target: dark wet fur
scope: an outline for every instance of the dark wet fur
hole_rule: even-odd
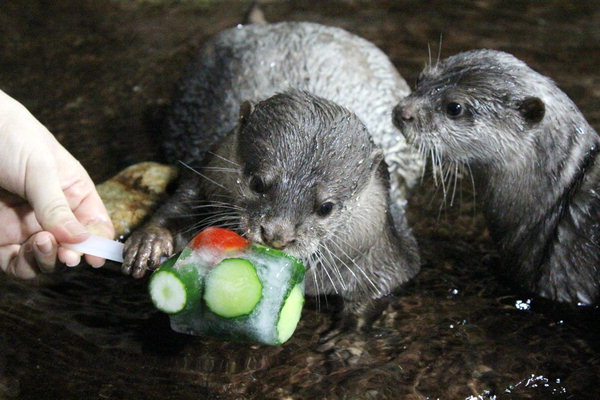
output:
[[[488,50],[477,50],[459,54],[424,69],[413,94],[400,103],[394,112],[394,122],[413,144],[437,159],[469,166],[484,200],[484,209],[492,236],[499,244],[505,270],[520,284],[539,295],[558,301],[587,304],[599,302],[600,285],[600,166],[598,160],[599,138],[572,101],[551,81],[509,54]],[[452,116],[457,111],[456,104],[461,106],[461,114]]]

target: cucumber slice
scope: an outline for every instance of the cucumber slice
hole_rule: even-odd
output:
[[[150,296],[156,308],[163,312],[171,314],[177,313],[184,309],[187,303],[188,299],[186,287],[184,283],[178,275],[171,269],[158,270],[152,275],[149,287]]]
[[[300,319],[304,301],[304,297],[301,285],[298,284],[293,287],[284,303],[279,314],[279,318],[277,324],[277,342],[280,344],[286,342],[293,334]]]
[[[149,290],[151,299],[157,309],[169,314],[174,314],[190,308],[198,303],[198,298],[202,291],[201,284],[202,280],[197,273],[194,265],[178,265],[182,257],[183,251],[180,255],[176,255],[164,261],[158,269],[153,273],[149,283]]]
[[[224,259],[209,272],[206,282],[204,295],[204,299],[209,309],[214,313],[222,317],[229,318],[239,317],[250,314],[259,302],[262,297],[262,285],[259,279],[255,268],[251,262],[245,259],[237,258]]]

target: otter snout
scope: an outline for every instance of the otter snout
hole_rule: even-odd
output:
[[[261,238],[265,245],[281,250],[296,242],[296,236],[295,229],[290,225],[282,222],[274,221],[269,221],[267,222],[263,222],[260,227],[260,232]]]
[[[415,105],[411,103],[404,100],[399,103],[393,110],[393,121],[394,125],[400,129],[406,124],[414,120],[416,113],[416,109]]]

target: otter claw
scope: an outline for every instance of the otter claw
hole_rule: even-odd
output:
[[[121,269],[124,274],[131,275],[135,278],[142,278],[147,270],[155,270],[159,265],[162,257],[171,255],[173,251],[173,239],[171,234],[166,228],[151,227],[147,227],[135,232],[134,232],[125,244],[124,257],[124,261]]]

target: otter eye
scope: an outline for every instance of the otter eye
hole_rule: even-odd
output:
[[[446,106],[446,111],[447,115],[453,118],[459,117],[463,112],[463,107],[461,104],[454,102],[449,102]]]
[[[325,217],[329,215],[332,211],[335,205],[333,202],[328,201],[323,203],[318,207],[318,208],[316,212],[321,217]]]
[[[268,189],[268,187],[262,178],[258,176],[252,176],[249,185],[250,189],[256,193],[261,194],[265,194]]]

